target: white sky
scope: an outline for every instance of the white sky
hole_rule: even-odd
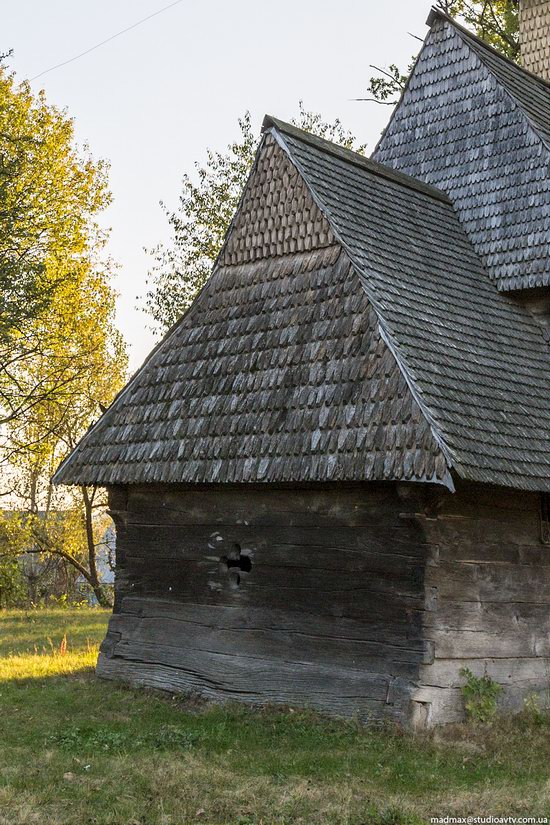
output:
[[[147,317],[138,307],[150,261],[143,249],[168,239],[167,222],[158,204],[160,199],[176,207],[182,173],[192,171],[195,160],[204,160],[206,146],[221,150],[238,135],[237,118],[248,108],[258,133],[265,112],[289,121],[297,112],[299,100],[328,120],[337,117],[372,149],[391,111],[390,107],[350,100],[364,95],[372,64],[406,66],[420,45],[408,33],[423,37],[431,0],[279,0],[267,3],[256,0],[184,0],[178,5],[87,55],[32,82],[33,89],[45,89],[49,101],[65,108],[75,118],[78,141],[88,142],[94,155],[111,162],[110,184],[115,199],[105,216],[112,230],[109,252],[121,265],[114,282],[119,293],[117,322],[129,345],[132,370],[140,364],[154,342]],[[22,0],[4,5],[2,50],[15,49],[11,65],[21,80],[73,56],[168,4],[168,0]]]

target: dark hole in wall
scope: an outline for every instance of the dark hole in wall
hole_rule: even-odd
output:
[[[239,586],[241,582],[241,573],[248,574],[252,568],[252,563],[250,558],[247,554],[242,554],[240,545],[235,543],[227,556],[223,556],[220,560],[226,567],[230,574],[232,582],[235,586]]]

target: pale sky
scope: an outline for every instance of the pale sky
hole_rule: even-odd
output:
[[[431,0],[337,0],[280,0],[270,3],[247,0],[186,0],[83,57],[32,82],[33,90],[45,89],[48,101],[65,108],[75,120],[78,141],[88,143],[94,156],[111,161],[110,185],[115,199],[104,218],[112,229],[109,252],[121,266],[113,281],[119,295],[116,320],[129,346],[131,368],[136,369],[154,343],[149,318],[138,308],[151,260],[142,249],[168,239],[168,228],[158,200],[176,207],[182,173],[192,172],[195,160],[204,161],[206,146],[221,150],[238,135],[237,119],[249,108],[258,134],[265,112],[288,121],[297,113],[299,100],[329,121],[336,117],[372,150],[392,108],[351,100],[364,95],[371,72],[368,64],[406,66],[420,45],[409,33],[424,37]],[[22,0],[4,5],[2,51],[15,50],[10,64],[22,81],[85,50],[165,6],[171,0]]]

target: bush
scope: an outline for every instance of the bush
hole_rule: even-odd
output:
[[[461,691],[465,701],[465,707],[468,719],[478,722],[485,723],[490,721],[496,713],[498,696],[503,692],[503,687],[491,679],[486,673],[481,677],[477,677],[467,668],[461,668],[460,675],[466,679],[466,683],[462,686]]]
[[[17,560],[13,558],[0,559],[0,608],[8,608],[21,606],[27,601],[27,589],[26,582]]]

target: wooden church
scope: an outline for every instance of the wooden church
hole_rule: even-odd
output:
[[[489,676],[503,686],[502,708],[519,708],[528,694],[548,691],[550,662],[550,3],[530,1],[522,8],[526,69],[511,63],[439,11],[431,11],[429,31],[409,83],[371,161],[267,116],[253,169],[211,277],[198,298],[55,474],[56,483],[105,485],[117,531],[116,603],[98,663],[99,676],[224,700],[289,704],[367,720],[385,717],[420,727],[462,718],[461,667]]]

